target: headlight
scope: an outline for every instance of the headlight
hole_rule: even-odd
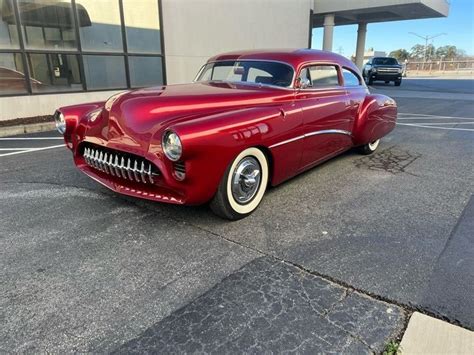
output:
[[[166,131],[163,136],[162,142],[163,150],[167,158],[173,161],[178,161],[182,154],[182,145],[179,136],[175,133],[171,131]]]
[[[54,115],[55,122],[57,130],[62,134],[64,134],[66,130],[66,122],[64,116],[60,111],[56,111]]]

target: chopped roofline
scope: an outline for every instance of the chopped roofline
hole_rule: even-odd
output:
[[[359,73],[360,74],[359,70],[353,62],[346,58],[338,54],[331,52],[321,50],[307,49],[264,49],[260,50],[251,50],[235,51],[224,53],[212,57],[207,61],[210,62],[225,60],[268,60],[284,62],[292,66],[295,70],[299,70],[302,65],[309,62],[332,62],[351,69]]]

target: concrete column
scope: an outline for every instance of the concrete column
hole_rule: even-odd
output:
[[[335,15],[333,14],[326,14],[324,18],[324,25],[323,46],[323,50],[330,51],[332,51],[333,41],[333,32],[335,23],[334,21]]]
[[[358,28],[357,42],[356,53],[355,63],[358,68],[362,69],[364,57],[365,45],[366,40],[367,24],[365,23],[359,23]]]

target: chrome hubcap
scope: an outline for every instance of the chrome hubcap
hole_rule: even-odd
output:
[[[259,162],[254,157],[246,157],[240,161],[233,172],[232,181],[232,194],[236,202],[240,204],[245,204],[252,200],[259,188],[261,179],[261,170]]]

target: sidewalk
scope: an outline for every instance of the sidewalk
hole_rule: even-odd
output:
[[[415,311],[411,317],[400,346],[401,352],[403,354],[474,354],[474,332],[422,314]]]

